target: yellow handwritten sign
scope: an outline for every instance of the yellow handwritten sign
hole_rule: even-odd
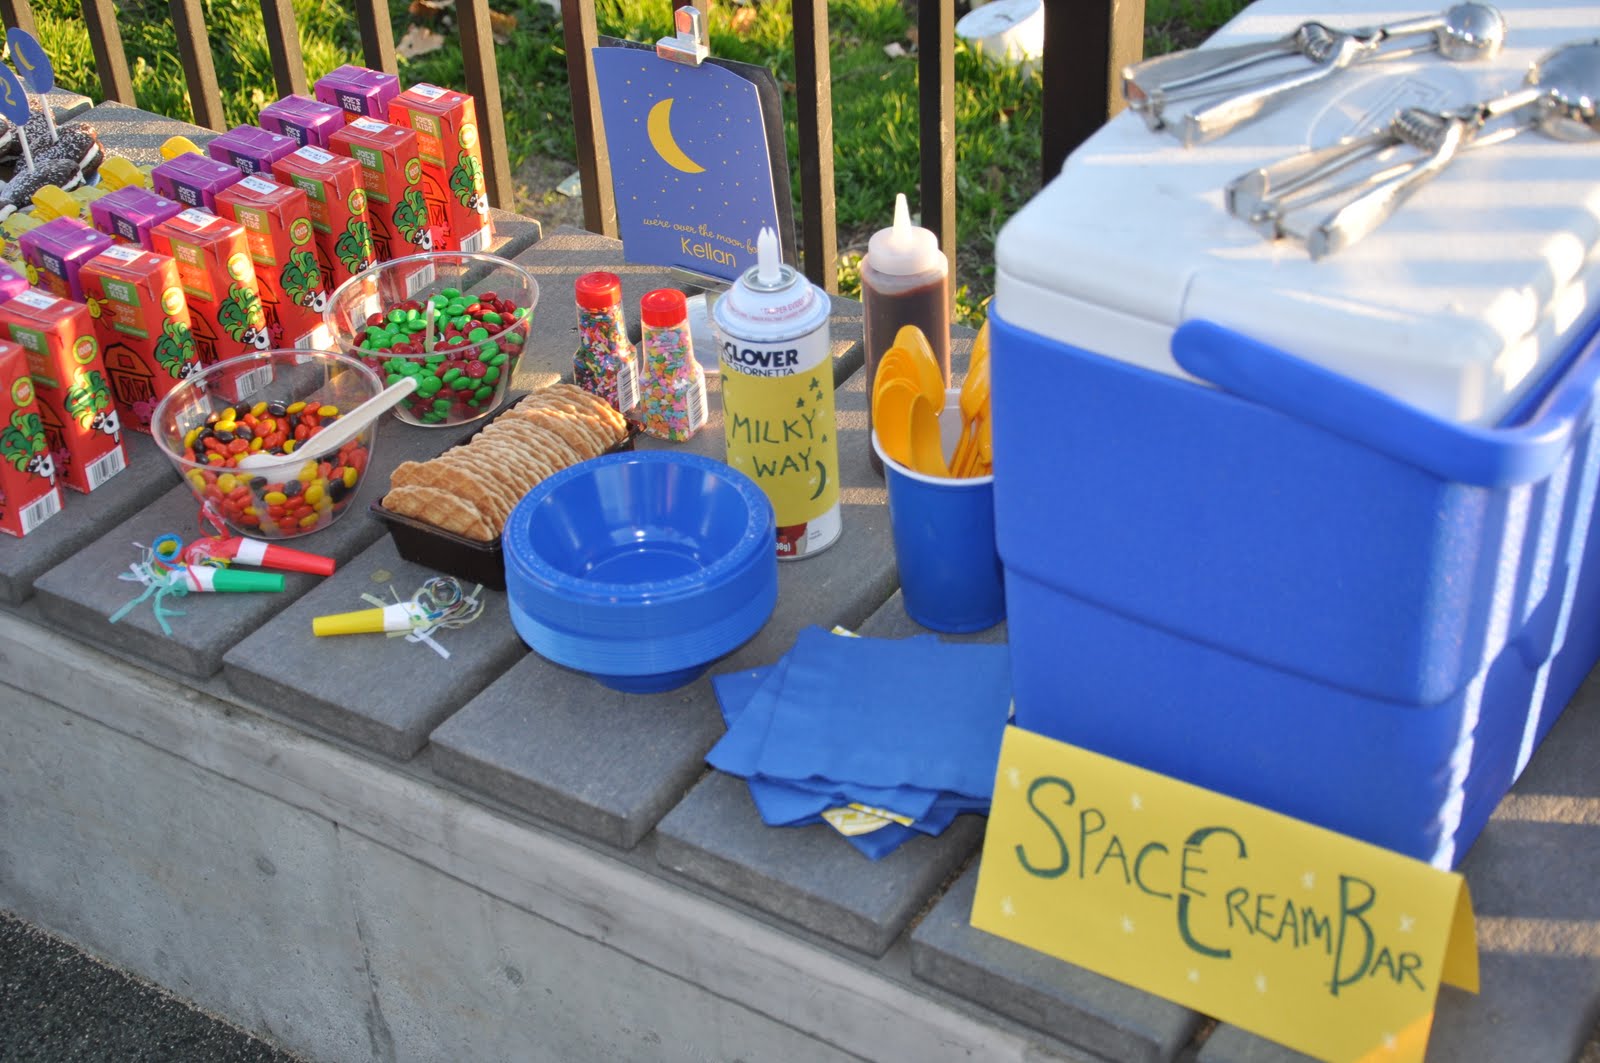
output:
[[[1478,976],[1471,901],[1463,878],[1401,855],[1012,726],[1004,739],[971,922],[974,926],[1162,996],[1329,1062],[1404,1063],[1424,1058],[1438,989],[1445,981],[1476,993]]]

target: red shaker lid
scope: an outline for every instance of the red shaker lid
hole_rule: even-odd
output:
[[[673,327],[683,323],[687,317],[686,298],[683,292],[675,289],[657,289],[646,293],[641,300],[641,318],[644,325],[661,328]]]
[[[615,273],[597,271],[582,275],[575,281],[575,294],[577,303],[583,308],[591,310],[606,310],[621,301],[621,280]]]

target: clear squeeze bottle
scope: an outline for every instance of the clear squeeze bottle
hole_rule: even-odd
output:
[[[621,278],[609,272],[598,271],[581,275],[575,282],[579,335],[579,346],[574,358],[574,384],[603,398],[621,413],[627,414],[638,402],[638,383],[635,351],[628,337],[622,309]]]
[[[646,293],[641,300],[643,370],[639,413],[645,433],[665,440],[682,441],[690,439],[707,420],[704,372],[693,351],[685,293],[675,289],[657,289]]]
[[[894,344],[897,332],[906,324],[919,327],[934,351],[946,388],[950,381],[950,309],[949,264],[932,230],[912,225],[906,195],[897,194],[893,224],[872,234],[861,268],[864,320],[865,366],[867,374],[869,433],[871,429],[871,397],[879,358]],[[868,438],[867,447],[873,468],[881,474],[882,466]]]

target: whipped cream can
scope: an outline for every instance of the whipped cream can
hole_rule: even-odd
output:
[[[776,550],[780,561],[807,558],[833,544],[842,532],[834,387],[829,324],[830,302],[828,295],[779,258],[776,235],[763,228],[758,243],[758,264],[748,269],[714,305],[711,315],[718,340],[727,462],[752,478],[774,505],[777,528]]]

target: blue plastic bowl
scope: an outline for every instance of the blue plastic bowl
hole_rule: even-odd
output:
[[[609,454],[560,471],[537,485],[512,511],[502,536],[510,614],[519,634],[536,652],[557,663],[592,675],[606,686],[632,693],[671,690],[698,677],[710,663],[746,642],[767,621],[777,601],[777,572],[774,517],[770,501],[751,479],[724,463],[688,453],[653,451]]]

